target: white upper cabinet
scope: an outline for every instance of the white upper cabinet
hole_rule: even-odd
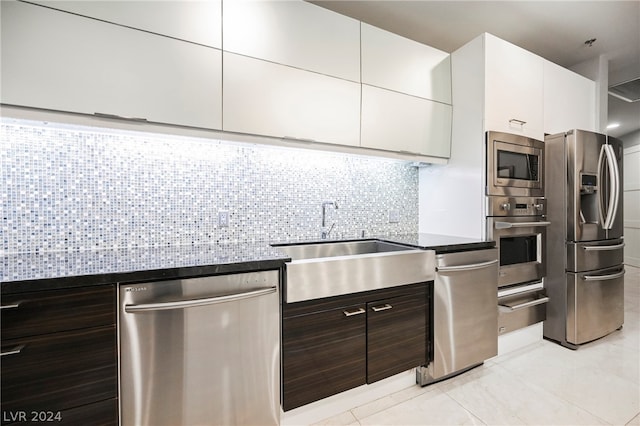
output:
[[[595,131],[596,123],[595,102],[596,86],[595,82],[549,61],[544,61],[544,133],[554,134],[572,129],[580,129],[590,131]]]
[[[362,22],[361,26],[362,82],[367,84],[449,104],[451,104],[451,74],[450,55],[445,52],[369,25]]]
[[[221,50],[177,40],[27,3],[3,1],[1,17],[2,67],[0,101],[7,104],[90,114],[98,113],[143,118],[149,121],[215,129],[221,129],[222,101]]]
[[[361,146],[370,148],[445,158],[449,158],[450,152],[451,128],[451,106],[449,105],[362,84],[362,113]]]
[[[228,0],[223,3],[223,50],[336,77],[358,82],[360,81],[360,22],[355,20],[301,0],[290,1]]]
[[[221,0],[192,1],[170,0],[155,0],[107,1],[103,0],[81,1],[35,0],[34,3],[122,25],[221,49]]]
[[[314,141],[337,144],[358,146],[360,126],[360,84],[341,79],[235,54],[224,52],[223,107],[224,111],[223,130],[228,131]]]
[[[544,138],[543,114],[543,67],[544,59],[521,48],[489,34],[484,34],[485,62],[485,130],[491,130],[519,134],[541,140]]]

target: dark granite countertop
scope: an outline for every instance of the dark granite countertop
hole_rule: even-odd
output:
[[[495,241],[489,240],[473,239],[454,236],[443,235],[422,233],[409,234],[386,237],[379,237],[380,240],[407,245],[418,248],[435,250],[437,254],[472,250],[485,249],[495,247]]]
[[[20,292],[116,283],[121,282],[137,282],[183,278],[224,273],[243,272],[280,268],[289,258],[279,250],[264,243],[206,244],[183,246],[80,251],[76,252],[58,252],[38,254],[25,254],[5,255],[1,257],[0,285],[0,293],[4,294]]]
[[[63,288],[110,284],[121,282],[138,282],[185,278],[199,276],[280,268],[290,257],[266,242],[249,243],[201,244],[200,245],[104,250],[91,250],[76,252],[63,252],[3,255],[0,259],[0,293],[5,294]],[[360,240],[377,239],[423,249],[432,249],[439,253],[445,253],[495,247],[496,242],[441,235],[416,233],[403,235],[366,237]],[[290,244],[330,242],[329,240],[289,241]],[[338,241],[353,241],[359,239],[337,240]]]

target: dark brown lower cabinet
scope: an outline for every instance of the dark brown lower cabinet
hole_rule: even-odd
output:
[[[282,340],[282,363],[283,409],[287,411],[367,383],[371,383],[424,364],[428,363],[431,283],[421,283],[407,286],[283,305]]]
[[[358,386],[366,383],[366,360],[362,355],[366,350],[366,323],[365,306],[361,304],[289,318],[283,321],[283,409],[288,410]]]
[[[117,341],[115,319],[115,286],[87,288],[78,290],[78,294],[70,294],[68,290],[54,290],[47,292],[26,294],[14,297],[9,315],[3,315],[3,331],[8,330],[9,340],[3,332],[2,340],[1,388],[2,424],[20,424],[53,423],[67,425],[118,425],[117,380]],[[87,310],[83,303],[92,302],[93,309]],[[40,328],[35,324],[42,324],[41,330],[50,332],[36,334]],[[7,298],[3,297],[3,306],[8,306]],[[68,312],[58,307],[57,303],[64,305]],[[63,295],[71,295],[70,300],[64,299]],[[42,305],[42,310],[34,309]]]
[[[95,286],[6,295],[2,296],[2,306],[18,306],[14,308],[2,309],[0,315],[2,320],[1,325],[2,340],[33,335],[39,335],[63,331],[115,324],[115,286]]]
[[[371,302],[367,304],[367,328],[368,332],[367,353],[367,383],[371,383],[424,364],[427,358],[427,346],[425,341],[427,334],[427,304],[426,291],[412,295]]]
[[[104,327],[26,337],[2,342],[3,352],[17,351],[13,354],[2,357],[2,379],[1,377],[3,422],[6,412],[58,412],[102,400],[116,398],[117,393],[116,338],[115,326]],[[62,424],[66,423],[63,415]]]

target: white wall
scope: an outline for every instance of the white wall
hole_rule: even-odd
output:
[[[608,122],[608,110],[609,62],[605,55],[600,56],[575,65],[569,68],[573,71],[596,82],[596,94],[595,98],[596,108],[596,132],[605,133]]]
[[[640,267],[640,131],[636,131],[621,138],[624,145],[624,161],[623,165],[624,169],[623,175],[624,191],[624,233],[626,246],[625,247],[625,263],[629,265]]]

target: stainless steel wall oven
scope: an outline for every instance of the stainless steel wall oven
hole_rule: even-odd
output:
[[[488,197],[488,202],[487,233],[488,238],[496,241],[496,246],[499,250],[499,256],[500,262],[498,287],[539,280],[544,277],[546,270],[545,266],[546,246],[546,229],[550,224],[543,215],[546,211],[546,201],[542,198],[512,197]]]

